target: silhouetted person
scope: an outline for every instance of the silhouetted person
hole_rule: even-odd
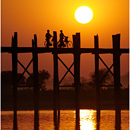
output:
[[[65,42],[67,47],[68,47],[68,42],[69,44],[68,37],[69,36],[66,36],[64,42]]]
[[[65,36],[64,35],[61,29],[60,32],[60,41],[59,39],[60,43],[58,46],[59,47],[65,47],[67,45],[65,45],[63,40]]]
[[[51,45],[50,40],[52,36],[49,32],[49,30],[47,30],[47,32],[45,36],[46,36],[47,46],[47,47],[52,46],[52,43]]]

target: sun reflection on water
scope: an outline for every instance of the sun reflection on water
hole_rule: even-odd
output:
[[[95,123],[96,118],[95,120],[94,110],[80,110],[80,130],[95,130],[96,128],[96,121]]]

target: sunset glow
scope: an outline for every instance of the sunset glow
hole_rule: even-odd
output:
[[[78,8],[75,13],[75,17],[78,22],[83,24],[87,23],[91,21],[93,17],[93,13],[91,9],[90,8],[85,6],[82,6]]]
[[[59,40],[59,36],[60,30],[63,30],[64,35],[68,37],[71,42],[72,40],[72,35],[80,31],[81,37],[81,48],[94,48],[94,35],[99,35],[99,48],[112,48],[112,35],[119,33],[121,34],[121,48],[129,48],[129,0],[121,1],[117,0],[113,1],[83,1],[85,0],[77,1],[71,0],[66,0],[66,2],[58,0],[54,1],[46,1],[24,0],[15,0],[11,1],[7,0],[2,0],[1,3],[1,46],[6,47],[4,46],[11,47],[11,42],[12,36],[14,32],[18,32],[18,47],[32,47],[32,39],[34,34],[37,34],[38,42],[38,47],[43,47],[45,40],[45,35],[48,28],[53,36],[53,31],[57,31],[57,40]],[[85,5],[91,8],[93,12],[93,18],[89,23],[85,24],[80,24],[75,18],[75,11],[80,7],[84,6]],[[83,54],[81,60],[81,75],[89,79],[89,74],[93,72],[94,68],[93,55],[88,54],[86,60],[86,55]],[[47,53],[47,54],[39,54],[39,70],[43,69],[48,70],[52,77],[53,74],[53,68],[52,55]],[[1,67],[2,71],[8,70],[12,70],[12,66],[11,55],[6,54],[2,54],[2,63]],[[121,75],[122,75],[128,72],[129,65],[128,64],[128,55],[121,55]],[[19,60],[25,64],[25,67],[28,63],[26,62],[31,59],[32,55],[28,53],[29,54],[19,54]],[[70,65],[73,59],[73,55],[66,55],[64,59]],[[112,60],[112,56],[103,55],[103,57],[110,65]],[[64,75],[64,69],[61,69],[61,75]],[[22,69],[20,66],[18,71],[22,73]],[[89,63],[86,68],[86,62],[89,61]],[[104,68],[103,64],[101,64],[100,68]],[[59,65],[60,68],[63,65]]]
[[[128,130],[129,126],[129,90],[130,80],[129,76],[130,72],[129,66],[130,60],[130,48],[129,43],[130,39],[129,32],[129,4],[129,0],[116,0],[112,1],[98,0],[64,0],[66,1],[58,0],[53,1],[45,0],[1,0],[1,54],[1,125],[1,129],[16,130],[20,129],[23,130],[122,130]]]

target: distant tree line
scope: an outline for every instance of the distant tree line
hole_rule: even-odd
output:
[[[2,71],[1,74],[1,87],[3,92],[6,91],[10,91],[12,88],[12,71]],[[33,86],[33,81],[32,76],[33,78],[33,73],[30,74],[32,75],[26,78],[24,75],[22,77],[22,73],[18,73],[17,75],[18,85],[21,86],[26,86],[30,87]],[[45,81],[46,80],[50,78],[50,75],[48,71],[44,70],[38,72],[39,76],[39,85],[41,90],[45,90],[46,89],[45,84],[46,86]]]
[[[113,77],[111,73],[110,72],[106,73],[107,71],[107,69],[103,69],[105,68],[99,70],[99,76],[100,86],[107,89],[108,87],[105,86],[112,84],[111,85],[113,84]],[[80,81],[81,85],[80,89],[82,90],[95,89],[96,87],[95,72],[94,72],[90,74],[90,78],[88,79],[84,78],[86,77],[81,77]],[[11,87],[12,85],[12,71],[2,71],[1,74],[1,80],[2,90],[8,91],[9,90],[13,87]],[[39,82],[40,90],[46,90],[46,84],[45,80],[48,80],[50,77],[50,75],[48,71],[44,70],[38,72],[39,74]],[[33,73],[30,74],[32,75],[26,78],[25,76],[22,76],[22,73],[18,73],[17,75],[17,79],[20,79],[18,78],[22,77],[18,83],[19,86],[26,86],[30,87],[33,86],[33,81],[32,76],[33,78]],[[71,80],[74,80],[70,78],[70,79],[65,82],[64,81],[64,85],[66,84],[70,84]],[[105,78],[104,76],[105,74]],[[103,87],[104,86],[106,87]]]
[[[100,86],[107,89],[107,87],[105,86],[109,85],[113,85],[113,77],[111,73],[109,71],[107,74],[107,69],[103,68],[104,69],[100,69],[99,72],[99,78]],[[82,76],[80,80],[81,84],[81,89],[94,89],[96,86],[95,72],[94,72],[90,74],[90,78],[88,79],[87,79],[83,77]],[[103,87],[104,86],[106,87]]]
[[[113,81],[113,77],[111,73],[110,72],[109,73],[107,69],[103,68],[99,70],[99,75],[100,87],[104,88],[105,89],[109,88],[106,86],[109,85],[109,87],[114,84]],[[84,77],[80,77],[80,90],[82,90],[95,89],[96,87],[96,85],[95,72],[91,72],[93,73],[90,73],[89,78]],[[64,85],[62,86],[66,86],[71,85],[69,86],[73,85],[72,86],[74,85],[74,81],[73,77],[69,77],[65,79],[62,84]],[[71,87],[72,88],[67,88],[70,89],[75,89]]]

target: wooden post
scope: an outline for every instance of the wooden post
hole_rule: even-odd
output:
[[[113,55],[114,71],[114,80],[115,96],[115,111],[116,109],[115,118],[115,130],[121,130],[121,111],[120,96],[120,34],[116,34],[118,35],[114,35],[112,36],[113,40]]]
[[[36,50],[37,48],[37,37],[38,36],[34,35],[34,40],[32,40],[33,54],[33,78],[34,92],[34,130],[39,130],[39,85],[38,70],[38,54]]]
[[[57,46],[57,34],[54,30],[53,34],[54,38],[54,51],[53,55],[54,65],[54,71],[53,86],[53,90],[54,94],[53,92],[54,99],[53,103],[54,113],[54,119],[55,129],[58,130],[59,128],[59,123],[58,125],[59,120],[60,116],[59,118],[60,113],[59,100],[59,86],[58,71],[58,61]]]
[[[14,33],[14,39],[12,36],[12,46],[13,50],[12,55],[12,71],[13,85],[13,100],[14,102],[13,107],[14,111],[13,126],[13,130],[17,130],[17,32]]]
[[[79,93],[80,89],[80,33],[76,33],[76,35],[73,35],[74,50],[74,83],[76,95],[75,93],[76,98],[75,96],[76,106],[76,130],[80,130],[80,118],[79,103],[79,97],[80,91]]]
[[[95,75],[96,89],[96,106],[97,112],[96,116],[97,120],[97,130],[101,129],[100,128],[100,94],[99,79],[99,59],[98,44],[98,35],[96,36],[94,36],[94,40],[95,50]]]

